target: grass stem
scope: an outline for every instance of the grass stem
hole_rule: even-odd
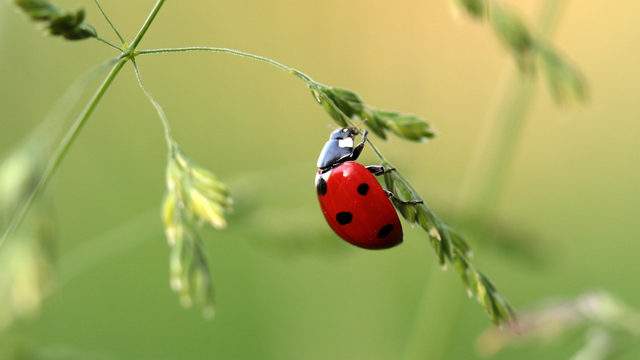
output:
[[[272,59],[270,58],[258,55],[235,49],[220,47],[215,47],[195,46],[193,47],[166,48],[139,50],[135,52],[135,55],[164,54],[171,53],[198,52],[206,52],[223,53],[255,60],[266,63],[296,76],[306,82],[310,86],[324,86],[301,71]]]
[[[170,151],[174,145],[174,142],[169,121],[164,110],[160,104],[146,88],[144,85],[140,71],[135,59],[132,61],[136,78],[139,86],[142,91],[152,105],[155,109],[160,119],[163,126],[165,137],[166,142]]]
[[[140,29],[134,38],[131,44],[128,49],[127,53],[133,53],[137,47],[144,37],[146,33],[156,17],[158,13],[164,4],[165,0],[158,0]]]
[[[124,52],[124,50],[120,47],[107,40],[102,38],[98,36],[96,36],[95,39],[100,42],[105,44],[112,48],[117,50],[120,52]]]
[[[255,60],[266,63],[279,69],[294,75],[304,81],[311,89],[323,87],[326,86],[311,78],[310,76],[301,71],[270,58],[235,49],[219,47],[192,46],[194,47],[163,48],[139,50],[134,53],[134,57],[140,55],[146,55],[193,52],[207,52],[222,53]],[[389,163],[385,158],[381,152],[369,138],[367,142],[378,158],[385,163]],[[349,125],[356,127],[353,123],[349,121]],[[152,100],[152,104],[156,101]],[[348,118],[345,114],[347,120]]]

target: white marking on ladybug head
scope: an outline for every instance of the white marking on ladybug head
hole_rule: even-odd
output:
[[[326,181],[328,181],[330,175],[332,171],[330,170],[326,172],[322,174],[321,173],[321,177]]]
[[[338,146],[342,148],[353,148],[354,142],[353,143],[353,138],[347,137],[349,138],[341,139],[338,142]]]

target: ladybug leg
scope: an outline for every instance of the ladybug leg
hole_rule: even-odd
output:
[[[425,202],[422,200],[413,200],[405,201],[400,199],[394,194],[390,191],[388,190],[384,190],[389,198],[394,200],[402,204],[411,205],[423,204]]]
[[[358,145],[354,147],[351,153],[348,157],[348,160],[356,161],[359,156],[364,148],[367,138],[368,134],[368,130],[364,130],[362,137],[362,140]]]
[[[371,173],[376,176],[379,176],[389,172],[397,170],[394,168],[385,168],[384,166],[380,165],[370,165],[365,168]]]

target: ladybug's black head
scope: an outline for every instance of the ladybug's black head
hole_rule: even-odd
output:
[[[318,169],[325,171],[334,167],[345,161],[356,160],[362,150],[363,144],[354,147],[354,137],[360,133],[356,128],[347,127],[338,129],[332,132],[329,139],[325,144],[318,159],[317,165]]]
[[[348,127],[346,128],[341,128],[336,130],[331,133],[330,138],[330,139],[335,140],[340,140],[349,138],[353,138],[359,133],[357,129],[355,128]]]

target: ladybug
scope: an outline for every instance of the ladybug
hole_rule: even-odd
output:
[[[351,244],[366,249],[386,249],[399,245],[403,239],[403,232],[399,218],[390,199],[403,203],[421,203],[421,201],[413,201],[403,202],[381,186],[375,177],[394,170],[393,168],[386,169],[379,165],[364,166],[356,161],[364,148],[367,136],[366,129],[363,133],[362,141],[354,147],[354,138],[359,132],[354,128],[341,128],[332,132],[329,139],[325,144],[318,158],[315,184],[320,207],[327,222],[336,234]]]

